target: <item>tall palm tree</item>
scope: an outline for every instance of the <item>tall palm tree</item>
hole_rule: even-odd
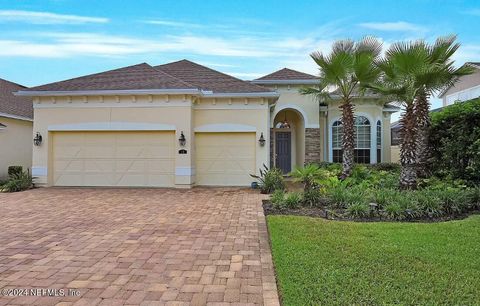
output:
[[[321,101],[326,102],[331,99],[329,92],[327,91],[328,87],[335,87],[340,96],[341,102],[340,107],[342,114],[341,120],[343,127],[342,152],[342,171],[341,178],[343,179],[347,177],[351,174],[354,162],[355,135],[354,120],[354,107],[353,100],[355,96],[362,95],[364,92],[363,84],[368,84],[376,81],[380,74],[380,70],[373,64],[381,56],[382,45],[376,38],[370,37],[366,37],[357,42],[350,40],[341,40],[334,43],[330,54],[324,54],[320,52],[315,52],[310,55],[319,68],[319,83],[317,87],[304,88],[299,91],[303,94],[314,95]]]
[[[435,71],[431,66],[427,65],[429,58],[428,46],[423,41],[403,42],[394,43],[386,52],[385,57],[375,64],[382,70],[382,76],[378,82],[366,85],[375,92],[385,95],[394,100],[404,108],[400,120],[402,141],[400,151],[401,170],[400,181],[400,186],[404,189],[415,189],[417,185],[416,160],[416,144],[417,124],[414,110],[416,98],[418,97],[422,87],[418,85],[418,79],[425,79]]]
[[[430,103],[429,98],[437,91],[441,90],[454,84],[458,79],[461,76],[473,73],[474,69],[468,66],[463,66],[459,68],[454,67],[452,57],[461,45],[456,42],[456,34],[439,38],[432,44],[426,48],[429,54],[428,63],[431,73],[419,75],[417,81],[419,88],[418,94],[416,98],[414,110],[416,119],[417,130],[416,145],[416,160],[417,176],[422,177],[427,177],[427,162],[429,157],[428,138],[428,134],[430,123],[430,118],[429,114],[430,108]]]

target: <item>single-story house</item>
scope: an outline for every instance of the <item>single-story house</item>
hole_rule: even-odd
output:
[[[480,62],[468,62],[463,65],[471,66],[474,70],[473,74],[461,76],[455,84],[448,87],[440,93],[439,98],[441,98],[443,103],[443,107],[450,105],[456,102],[462,102],[480,97]]]
[[[32,99],[28,97],[19,97],[14,95],[15,92],[25,89],[26,87],[0,78],[0,180],[5,179],[8,175],[8,166],[22,166],[24,170],[30,169],[32,164],[32,142],[33,114]]]
[[[337,101],[323,107],[313,97],[301,95],[298,90],[303,86],[315,85],[318,80],[315,76],[285,68],[250,82],[241,80],[187,60],[183,60],[152,67],[145,63],[22,90],[17,95],[33,97],[35,118],[34,132],[42,136],[42,143],[33,148],[33,173],[37,178],[37,184],[49,186],[133,186],[188,187],[195,185],[230,186],[248,186],[252,181],[251,175],[264,165],[276,166],[286,174],[294,167],[310,162],[340,161],[342,126]],[[384,104],[379,96],[363,96],[356,99],[357,146],[354,159],[362,163],[388,162],[390,158],[390,114],[398,109]]]

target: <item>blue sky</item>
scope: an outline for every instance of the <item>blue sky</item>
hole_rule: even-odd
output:
[[[399,1],[248,1],[195,1],[169,0],[159,1],[81,0],[10,1],[0,0],[0,77],[29,86],[36,85],[143,62],[158,64],[186,58],[244,79],[252,79],[284,67],[316,74],[316,68],[308,56],[313,50],[328,51],[332,41],[344,38],[358,39],[366,35],[373,35],[381,38],[386,46],[395,41],[423,38],[430,41],[438,36],[454,33],[458,34],[462,47],[456,56],[457,64],[467,61],[480,61],[480,1],[407,0]]]

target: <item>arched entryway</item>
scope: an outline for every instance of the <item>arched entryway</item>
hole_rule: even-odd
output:
[[[272,165],[282,170],[283,174],[288,174],[290,172],[297,166],[303,166],[305,159],[305,121],[301,113],[295,109],[288,108],[278,111],[274,117],[272,129],[271,145],[272,159]]]

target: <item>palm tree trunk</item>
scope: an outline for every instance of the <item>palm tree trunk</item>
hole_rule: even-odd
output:
[[[428,175],[427,163],[429,158],[429,147],[428,143],[429,133],[430,120],[429,111],[429,96],[425,92],[421,92],[418,96],[416,100],[415,107],[415,115],[417,124],[416,147],[416,166],[417,176],[423,178],[427,177]]]
[[[417,177],[415,165],[416,161],[416,126],[414,108],[414,103],[409,103],[406,108],[405,112],[402,114],[401,123],[401,133],[402,141],[400,151],[401,170],[400,179],[400,187],[403,189],[416,189],[417,185]]]
[[[354,114],[353,105],[350,100],[351,99],[346,99],[340,107],[342,111],[343,137],[342,142],[343,149],[342,158],[342,173],[340,177],[342,180],[350,176],[354,165],[354,149],[355,143],[354,120]]]

